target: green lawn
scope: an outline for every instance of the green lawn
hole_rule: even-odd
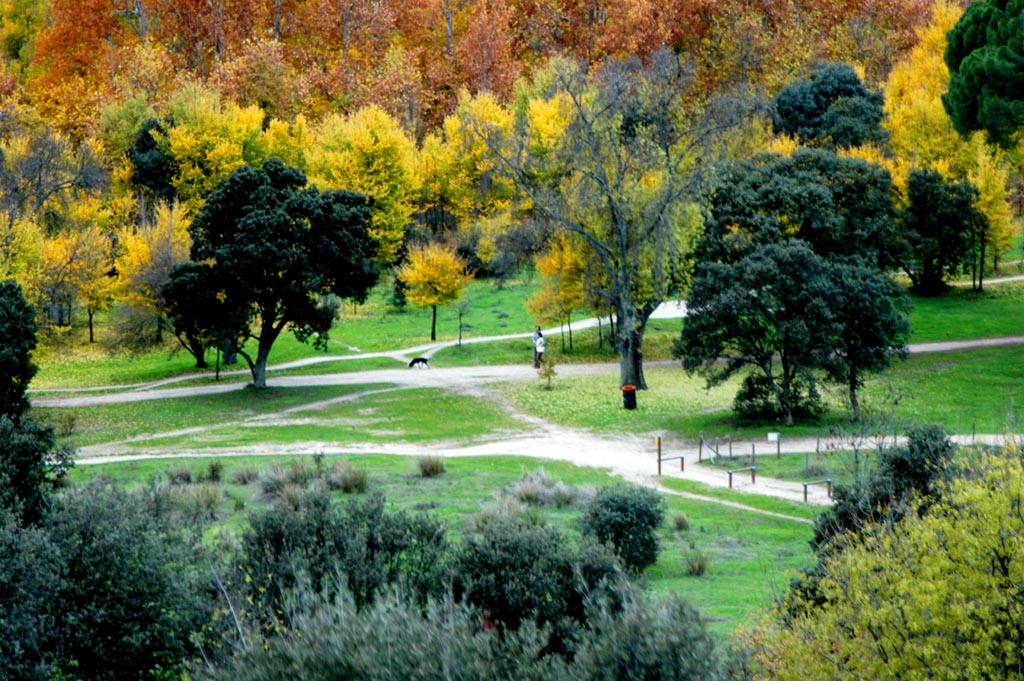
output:
[[[913,308],[910,317],[912,332],[911,343],[932,342],[1024,334],[1024,281],[1003,284],[986,286],[983,292],[977,293],[965,288],[954,288],[945,295],[933,298],[912,297]]]

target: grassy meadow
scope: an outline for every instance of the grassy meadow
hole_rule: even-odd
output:
[[[103,476],[138,486],[191,478],[192,502],[213,520],[211,534],[235,531],[245,512],[269,503],[263,481],[292,467],[325,468],[342,462],[365,474],[367,491],[383,493],[394,508],[427,512],[446,523],[455,537],[476,514],[511,505],[524,506],[535,519],[572,528],[580,504],[536,505],[521,489],[539,476],[578,491],[578,500],[615,480],[607,471],[513,457],[448,459],[443,476],[421,477],[415,458],[371,455],[318,456],[317,445],[428,444],[493,440],[531,428],[510,411],[537,416],[557,424],[604,433],[659,434],[672,442],[695,443],[701,434],[710,439],[760,437],[779,424],[736,424],[729,409],[739,380],[708,390],[699,376],[687,376],[670,355],[681,321],[652,319],[644,342],[649,390],[639,392],[637,410],[623,410],[614,353],[596,328],[549,335],[548,354],[556,362],[551,391],[541,381],[488,386],[492,399],[448,393],[438,389],[398,390],[388,384],[243,390],[201,397],[164,399],[103,406],[33,409],[36,416],[56,426],[61,443],[98,452],[109,442],[124,456],[158,453],[165,458],[76,466],[73,481]],[[789,572],[809,564],[812,509],[801,504],[665,478],[667,510],[659,562],[646,573],[650,590],[681,592],[713,620],[716,630],[728,632],[786,588]],[[940,422],[951,432],[1003,433],[1015,428],[1024,399],[1024,345],[916,355],[868,381],[861,398],[868,410],[893,411],[901,421]],[[345,304],[325,354],[283,335],[271,353],[271,365],[314,356],[323,362],[279,372],[296,375],[402,367],[394,357],[360,355],[415,347],[429,342],[430,309],[408,308],[398,313],[389,305],[390,285],[380,285],[364,305]],[[32,385],[34,399],[89,388],[101,393],[173,379],[180,385],[211,383],[214,370],[196,370],[190,357],[170,344],[149,353],[128,354],[74,341],[42,347],[35,357],[41,368]],[[1024,283],[991,285],[981,294],[958,289],[939,299],[914,299],[912,343],[1024,333],[1021,314]],[[523,304],[537,289],[536,282],[524,279],[505,283],[473,282],[462,322],[462,339],[529,333],[534,325]],[[529,340],[517,338],[452,345],[433,354],[434,367],[530,362]],[[804,480],[809,473],[841,479],[852,467],[847,454],[822,453],[759,459],[760,474]],[[842,389],[828,388],[824,395],[833,411],[821,420],[784,430],[784,437],[828,437],[847,428]],[[455,310],[438,310],[438,340],[455,341],[461,331]],[[238,453],[262,445],[304,453],[293,456],[242,456]],[[607,371],[574,376],[558,369],[581,363],[607,363]],[[244,384],[249,376],[243,365],[221,375],[221,380]],[[723,505],[715,500],[787,515],[787,520]],[[689,574],[702,561],[707,567],[703,576]],[[187,451],[201,457],[172,457]]]

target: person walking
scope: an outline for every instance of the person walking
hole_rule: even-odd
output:
[[[534,363],[534,368],[540,368],[540,364],[538,359],[537,350],[537,346],[538,340],[541,336],[541,327],[537,325],[534,331],[532,336]]]
[[[544,360],[545,344],[545,340],[542,333],[538,330],[537,333],[537,338],[535,342],[535,368],[540,368]]]

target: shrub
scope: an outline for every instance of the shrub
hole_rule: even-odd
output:
[[[192,472],[188,467],[182,466],[175,466],[167,469],[167,475],[169,482],[176,485],[186,485],[192,483]]]
[[[532,473],[526,473],[510,486],[510,492],[515,498],[524,503],[533,506],[553,505],[560,508],[574,504],[578,496],[575,490],[561,481],[554,480],[542,468]]]
[[[261,491],[267,498],[275,498],[280,496],[288,482],[286,469],[282,466],[278,465],[274,465],[267,469],[260,478]]]
[[[417,463],[418,469],[421,477],[430,478],[440,476],[446,472],[445,462],[443,457],[439,456],[426,456],[418,458]]]
[[[486,613],[489,618],[505,629],[516,630],[525,620],[536,620],[537,625],[552,625],[552,644],[556,650],[566,646],[573,632],[585,619],[585,604],[621,572],[619,562],[607,547],[585,540],[578,546],[567,539],[562,531],[554,527],[533,525],[517,517],[494,517],[477,533],[465,537],[454,560],[454,574],[457,593]]]
[[[211,616],[214,603],[206,596],[215,592],[205,580],[210,571],[201,556],[198,534],[182,531],[170,514],[157,515],[152,500],[108,486],[89,485],[70,488],[43,522],[62,564],[59,591],[48,607],[53,660],[58,671],[51,678],[102,679],[107,680],[176,677],[186,658],[198,654],[191,637]]]
[[[242,485],[247,485],[260,479],[260,475],[257,469],[250,467],[243,467],[235,469],[232,473],[232,479],[235,484]]]
[[[685,556],[686,571],[688,575],[695,576],[700,576],[704,575],[711,562],[711,558],[709,554],[699,551],[692,551]]]
[[[585,534],[594,536],[598,541],[610,543],[627,567],[638,572],[656,562],[659,548],[656,532],[663,522],[664,512],[659,494],[648,488],[618,484],[614,486],[602,488],[587,506],[580,518],[580,530]]]
[[[57,447],[53,428],[40,423],[27,415],[15,416],[0,415],[0,509],[16,509],[24,522],[35,522],[44,511],[54,488],[62,481],[73,462],[70,450]],[[0,354],[5,350],[0,346]]]
[[[215,519],[220,503],[223,498],[223,491],[219,486],[212,484],[201,484],[182,488],[178,487],[176,492],[172,497],[172,502],[176,510],[189,522],[199,522]]]
[[[269,681],[289,678],[307,681],[335,681],[342,678],[366,681],[387,681],[397,679],[529,679],[536,681],[555,681],[566,677],[558,675],[559,660],[541,655],[548,637],[534,626],[502,637],[482,634],[480,613],[470,605],[447,598],[423,605],[396,591],[387,592],[379,601],[363,608],[342,587],[335,597],[326,598],[311,589],[299,589],[297,599],[302,605],[289,621],[290,625],[271,645],[251,645],[211,667],[204,667],[197,676],[215,681]],[[258,641],[263,632],[250,633],[248,639]]]
[[[672,514],[672,521],[673,527],[676,532],[687,532],[690,528],[690,523],[687,513],[679,511]]]
[[[712,638],[702,617],[697,611],[674,594],[646,596],[637,589],[630,589],[618,603],[598,603],[588,615],[588,627],[583,633],[572,661],[571,678],[593,681],[617,681],[621,679],[643,679],[653,681],[687,681],[698,679],[707,681],[724,678]]]
[[[224,467],[222,462],[214,460],[209,462],[207,469],[206,479],[211,482],[218,483],[222,481],[223,469]]]
[[[315,463],[305,460],[301,460],[290,463],[285,470],[285,477],[287,483],[300,486],[305,486],[320,476]]]
[[[338,576],[344,577],[359,607],[368,603],[387,585],[402,582],[415,592],[423,594],[438,592],[444,582],[447,541],[443,527],[424,516],[384,512],[384,498],[380,495],[372,495],[362,500],[355,498],[343,505],[335,504],[327,493],[306,491],[295,506],[281,505],[249,518],[249,527],[243,532],[241,556],[238,561],[243,576],[248,576],[239,587],[247,595],[262,602],[272,612],[285,609],[287,592],[302,579],[308,579],[312,589],[336,591]]]
[[[364,493],[368,486],[368,475],[365,469],[357,468],[348,462],[342,462],[331,466],[325,475],[325,480],[330,490],[340,490],[346,494],[357,493]]]
[[[0,679],[44,679],[57,678],[54,662],[45,651],[54,645],[53,608],[59,604],[57,599],[63,570],[62,557],[47,531],[38,527],[21,527],[15,515],[8,511],[0,511],[0,610],[3,614],[0,618]]]

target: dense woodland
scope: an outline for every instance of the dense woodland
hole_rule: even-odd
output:
[[[256,516],[216,553],[201,539],[202,523],[174,514],[156,489],[136,496],[109,487],[56,492],[71,457],[27,411],[36,341],[68,348],[78,329],[116,349],[142,349],[177,339],[202,366],[211,347],[243,356],[260,388],[273,343],[285,330],[322,345],[343,299],[359,301],[385,276],[394,280],[395,301],[435,308],[455,301],[468,276],[501,278],[534,266],[546,284],[529,305],[539,321],[560,321],[581,310],[613,317],[621,383],[644,388],[643,343],[646,322],[660,301],[685,297],[690,314],[673,349],[685,367],[715,385],[740,372],[745,378],[735,404],[740,415],[791,422],[820,413],[813,382],[826,380],[848,388],[852,421],[860,420],[857,392],[865,378],[907,352],[906,290],[941,296],[951,278],[969,274],[979,290],[1018,234],[1021,184],[1022,1],[731,2],[561,1],[243,2],[0,1],[0,201],[4,209],[0,233],[0,503],[0,674],[4,678],[178,678],[185,668],[196,678],[348,678],[404,678],[429,667],[428,678],[845,678],[1019,677],[1022,673],[1019,454],[956,462],[942,430],[922,428],[881,460],[874,475],[837,491],[837,504],[816,526],[818,562],[725,660],[686,604],[643,594],[633,579],[657,557],[657,545],[629,546],[663,521],[655,500],[635,490],[616,490],[587,508],[577,543],[548,528],[508,519],[481,525],[454,545],[430,518],[387,513],[380,498],[338,506],[314,492]],[[380,645],[400,638],[401,653]]]

